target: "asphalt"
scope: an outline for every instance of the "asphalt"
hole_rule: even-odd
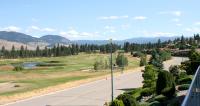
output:
[[[103,106],[104,103],[111,100],[111,83],[110,78],[106,78],[106,79],[99,80],[72,88],[52,93],[27,99],[7,104],[7,105],[4,106]],[[143,81],[141,69],[137,69],[139,70],[134,70],[133,72],[125,73],[119,76],[115,77],[114,78],[114,95],[115,97],[123,92],[122,88],[123,89],[135,88],[143,86],[142,85],[142,81]],[[173,56],[172,60],[167,61],[169,62],[164,62],[164,69],[168,69],[171,65],[177,65],[181,62],[187,59],[186,58],[174,57]]]

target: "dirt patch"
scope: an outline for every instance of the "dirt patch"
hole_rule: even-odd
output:
[[[0,66],[0,70],[7,70],[5,71],[9,70],[13,70],[15,68],[11,65],[2,65],[4,66]]]
[[[0,83],[0,93],[13,91],[21,89],[23,89],[28,85],[21,83],[16,83],[10,82],[6,82],[4,83]]]

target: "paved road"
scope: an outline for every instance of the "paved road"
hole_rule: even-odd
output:
[[[111,84],[110,79],[105,79],[101,80],[90,83],[73,88],[49,94],[38,97],[35,97],[33,98],[20,101],[6,105],[7,106],[82,106],[102,106],[105,102],[106,101],[110,101],[111,96],[111,92],[110,87],[111,89],[110,82]],[[136,72],[132,72],[121,75],[117,77],[115,77],[114,82],[114,91],[115,97],[124,91],[119,90],[121,89],[134,88],[143,86],[142,85],[142,72],[140,71],[134,71]],[[166,69],[167,68],[171,65],[174,64],[172,65],[180,64],[180,63],[182,60],[182,58],[175,57],[173,58],[169,62],[165,62],[164,68]],[[142,69],[137,69],[140,70]]]
[[[182,57],[172,57],[172,59],[164,62],[164,70],[168,70],[171,65],[180,65],[181,62],[188,60],[188,58]]]

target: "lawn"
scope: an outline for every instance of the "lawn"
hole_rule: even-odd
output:
[[[5,92],[0,89],[0,96],[11,95],[18,93],[24,92],[56,85],[68,82],[73,81],[95,77],[105,75],[109,73],[109,70],[96,72],[93,69],[93,65],[94,63],[97,58],[105,58],[105,57],[109,58],[110,55],[106,54],[87,54],[81,53],[81,54],[74,56],[53,57],[32,58],[14,59],[1,59],[0,62],[0,85],[1,87],[3,83],[11,83],[15,85],[19,85],[20,86],[15,88],[17,89],[6,90]],[[40,64],[37,68],[31,69],[25,69],[22,71],[12,71],[13,67],[11,64],[23,63],[24,62],[41,62],[46,64]],[[127,56],[129,61],[129,65],[126,69],[134,68],[139,66],[139,61],[138,59],[133,57],[128,54],[125,55]]]

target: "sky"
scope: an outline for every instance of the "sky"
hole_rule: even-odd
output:
[[[50,34],[56,35],[60,35],[67,38],[71,40],[104,40],[112,38],[113,39],[120,40],[138,37],[142,37],[179,36],[183,35],[186,36],[192,36],[196,33],[200,33],[200,17],[199,8],[200,0],[0,0],[0,31],[13,31],[25,33],[35,37],[39,37]]]

